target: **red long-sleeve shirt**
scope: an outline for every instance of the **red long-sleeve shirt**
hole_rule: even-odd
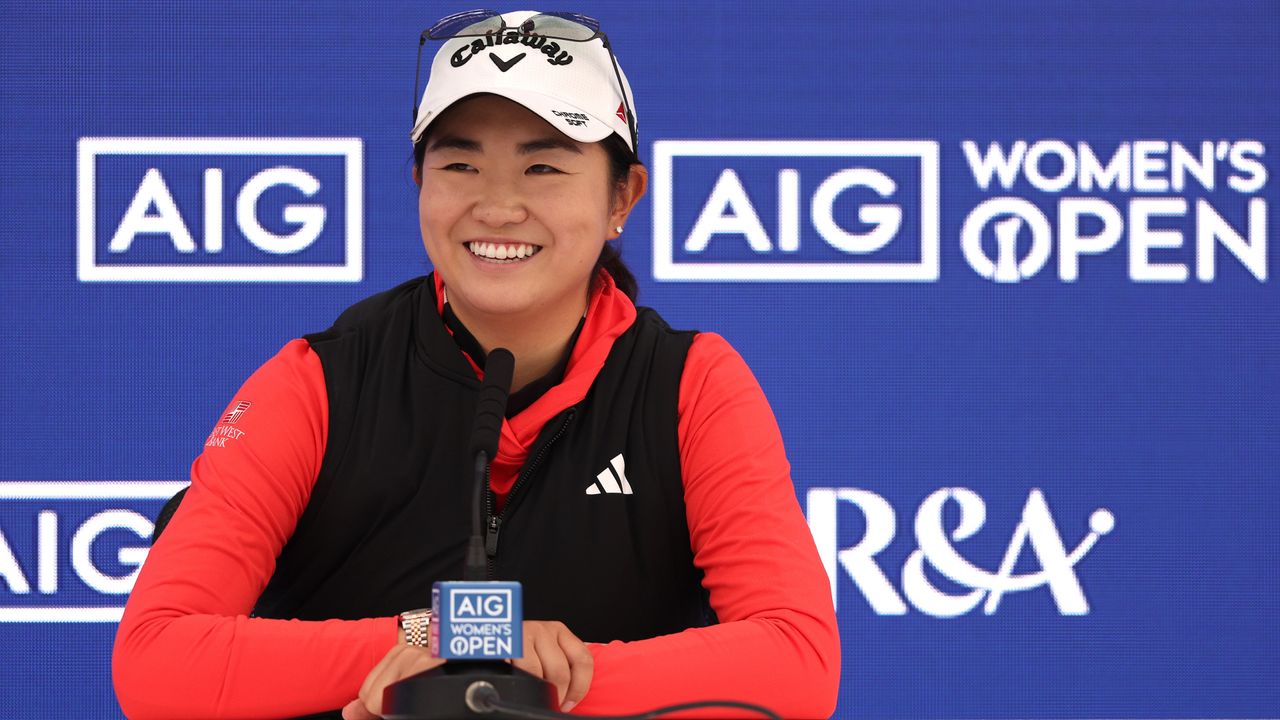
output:
[[[192,485],[177,515],[149,555],[130,598],[117,635],[113,663],[115,687],[124,712],[131,718],[260,718],[302,715],[342,706],[355,697],[368,672],[397,641],[396,617],[313,622],[248,617],[308,500],[324,455],[329,413],[321,362],[304,340],[294,340],[250,377],[232,402],[253,398],[229,432],[216,433],[192,467]],[[647,640],[590,645],[596,666],[589,693],[573,711],[588,714],[635,712],[667,704],[714,698],[762,703],[789,718],[826,717],[833,711],[839,678],[839,642],[829,587],[793,490],[779,431],[764,395],[741,357],[718,335],[696,335],[680,383],[678,432],[690,541],[720,624]],[[562,385],[589,383],[605,357],[600,353],[635,316],[611,297],[596,298]],[[519,440],[536,438],[537,415],[560,411],[542,399],[505,423],[493,485],[505,491],[528,450]],[[716,709],[694,715],[726,718],[734,713]]]

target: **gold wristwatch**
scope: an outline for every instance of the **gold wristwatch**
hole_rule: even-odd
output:
[[[428,647],[430,640],[430,625],[432,617],[432,611],[429,607],[402,612],[399,616],[399,623],[404,635],[406,644],[421,647]]]

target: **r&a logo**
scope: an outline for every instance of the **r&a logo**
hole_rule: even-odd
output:
[[[965,487],[942,488],[929,495],[921,504],[915,516],[914,531],[918,546],[908,557],[902,569],[902,589],[908,601],[921,612],[937,617],[954,617],[968,613],[982,603],[985,615],[994,614],[1004,594],[1047,586],[1061,615],[1087,615],[1090,609],[1075,569],[1100,538],[1114,529],[1114,515],[1105,508],[1096,509],[1089,518],[1090,532],[1068,553],[1042,491],[1031,489],[997,571],[992,572],[970,563],[952,544],[973,537],[986,521],[986,505],[980,496]],[[869,491],[852,488],[813,488],[807,494],[807,517],[836,598],[836,564],[844,569],[878,615],[901,615],[907,613],[906,605],[874,558],[892,542],[896,531],[895,509],[882,497]],[[841,501],[855,505],[865,517],[865,532],[857,544],[846,548],[837,548],[837,509]],[[925,571],[926,564],[954,583],[970,588],[970,592],[950,595],[932,584]],[[1028,544],[1040,567],[1035,573],[1015,574],[1013,570]],[[959,505],[959,525],[948,535],[942,519],[947,503]]]

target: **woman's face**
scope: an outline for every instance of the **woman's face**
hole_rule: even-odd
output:
[[[531,314],[580,315],[585,309],[591,274],[606,238],[616,237],[613,227],[622,225],[638,194],[612,203],[607,152],[597,143],[579,143],[568,138],[532,112],[505,98],[483,95],[459,102],[433,123],[421,169],[420,222],[424,244],[432,262],[447,286],[449,301],[464,322],[492,318],[514,319]]]

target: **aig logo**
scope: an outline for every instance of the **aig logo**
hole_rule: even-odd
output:
[[[136,482],[74,481],[66,482],[0,482],[0,622],[119,622],[126,599],[147,555],[153,530],[152,520],[162,503],[185,486],[183,482]]]
[[[453,622],[512,622],[512,594],[511,590],[467,589],[458,589],[450,595],[452,618]]]
[[[658,141],[654,145],[654,275],[657,280],[706,281],[935,281],[939,273],[939,149],[935,141],[840,140],[826,141],[689,141]]]
[[[78,276],[81,281],[129,281],[280,282],[303,281],[356,282],[362,279],[363,175],[362,140],[352,138],[85,138],[78,142]]]

